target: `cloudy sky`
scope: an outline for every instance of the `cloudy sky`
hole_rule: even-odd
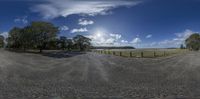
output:
[[[60,31],[59,36],[67,36],[69,39],[78,34],[86,36],[92,39],[93,45],[100,46],[132,46],[140,48],[150,48],[157,47],[161,48],[170,47],[179,47],[184,41],[184,40],[194,32],[199,33],[200,29],[200,0],[0,0],[0,34],[6,37],[9,30],[15,26],[22,27],[29,24],[33,21],[40,21],[38,20],[53,22],[56,26],[60,27]]]

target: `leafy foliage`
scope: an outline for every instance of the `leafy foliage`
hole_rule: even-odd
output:
[[[200,35],[198,33],[194,33],[196,34],[192,34],[189,38],[186,39],[185,44],[186,42],[186,47],[191,50],[199,50],[200,48]]]
[[[43,49],[60,49],[64,50],[68,49],[70,51],[73,49],[78,49],[82,51],[83,51],[90,48],[91,44],[90,43],[91,40],[88,38],[81,35],[78,35],[72,39],[67,39],[67,37],[63,36],[62,36],[58,39],[57,40],[57,35],[59,31],[58,28],[51,23],[39,21],[37,22],[33,22],[29,25],[23,28],[14,27],[14,28],[10,30],[9,35],[9,36],[7,39],[8,44],[7,46],[8,48],[19,49],[23,49],[24,51],[27,49],[39,49],[41,53]]]
[[[65,50],[67,47],[67,37],[61,36],[59,40],[59,43],[61,44],[59,44],[61,49]]]
[[[30,25],[31,29],[31,32],[33,36],[34,36],[32,40],[35,42],[35,46],[40,49],[40,53],[42,50],[43,49],[45,49],[49,41],[50,41],[56,38],[56,36],[59,30],[58,31],[58,27],[55,27],[52,23],[44,22],[32,22],[31,27]]]
[[[10,30],[9,35],[9,37],[7,39],[8,44],[6,45],[10,48],[20,48],[22,44],[21,43],[23,38],[21,37],[21,33],[22,29],[17,27],[14,27],[14,28]]]
[[[38,21],[40,22],[32,22],[31,25],[27,26],[23,28],[14,27],[11,31],[10,29],[8,40],[8,47],[11,48],[23,48],[24,50],[28,48],[33,48],[31,49],[38,48],[40,49],[40,52],[46,47],[47,43],[53,39],[55,39],[58,32],[58,28],[53,25],[53,24],[46,22]]]
[[[81,49],[79,50],[83,51],[90,48],[91,44],[90,41],[91,43],[91,39],[88,38],[81,35],[78,35],[73,38],[75,45],[77,48],[77,49]]]
[[[4,37],[0,35],[0,48],[4,47]]]

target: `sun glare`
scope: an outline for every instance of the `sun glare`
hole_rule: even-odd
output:
[[[101,33],[97,33],[96,35],[97,37],[101,37],[102,36]]]
[[[97,31],[95,34],[96,37],[99,38],[103,36],[103,32],[101,31]]]

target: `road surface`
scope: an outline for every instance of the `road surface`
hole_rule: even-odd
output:
[[[163,58],[159,58],[153,59],[149,58],[145,59],[137,58],[124,58],[116,56],[102,55],[94,53],[76,54],[59,54],[57,58],[57,54],[49,55],[45,55],[26,53],[19,53],[11,52],[0,50],[0,99],[174,99],[180,99],[184,98],[188,99],[195,98],[200,98],[200,52],[190,52],[186,54]]]

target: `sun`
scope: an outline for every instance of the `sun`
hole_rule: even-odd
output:
[[[97,33],[96,35],[97,37],[101,37],[103,35],[101,33]]]
[[[98,30],[95,34],[95,36],[99,38],[103,36],[103,32],[99,31]]]

